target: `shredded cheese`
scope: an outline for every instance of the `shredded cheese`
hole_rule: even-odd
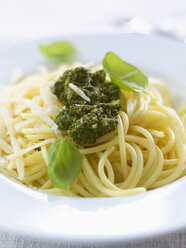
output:
[[[127,102],[127,114],[130,116],[132,114],[133,110],[133,103],[131,99],[128,99]]]
[[[1,111],[4,123],[6,125],[11,142],[14,153],[21,151],[19,142],[18,141],[15,136],[15,132],[11,121],[11,115],[10,111],[7,110],[10,108],[2,107],[1,106]],[[24,161],[21,155],[16,161],[16,164],[19,176],[19,179],[23,179],[24,177]]]
[[[10,84],[16,84],[23,76],[23,72],[21,68],[17,68],[13,73],[12,77],[10,81]]]
[[[4,159],[5,158],[0,157],[0,167],[2,167],[8,165],[8,160]]]
[[[47,107],[50,112],[51,116],[54,118],[55,118],[61,109],[61,107],[62,107],[57,98],[53,93],[52,95],[50,88],[48,87],[44,88],[41,88],[40,91],[41,96],[44,103]]]
[[[85,100],[89,102],[90,102],[90,98],[86,96],[84,92],[82,90],[72,83],[70,83],[69,86],[73,91]]]
[[[11,146],[6,142],[2,139],[0,139],[0,148],[5,152],[8,154],[12,153],[13,151]]]
[[[58,127],[55,123],[46,113],[45,109],[44,109],[41,107],[36,105],[33,101],[27,100],[25,100],[25,102],[27,105],[32,111],[32,112],[36,114],[46,123],[53,129],[57,137],[59,138],[61,137],[60,133],[58,129]]]
[[[13,159],[14,159],[23,155],[35,149],[45,145],[47,144],[51,144],[52,143],[56,140],[55,138],[51,138],[51,139],[46,140],[38,143],[32,146],[30,146],[26,148],[12,154],[7,156],[7,158],[8,160]]]

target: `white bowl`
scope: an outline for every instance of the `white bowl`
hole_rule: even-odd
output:
[[[166,186],[139,195],[127,197],[88,199],[66,197],[47,194],[32,190],[5,177],[0,174],[0,229],[8,231],[12,233],[18,233],[27,237],[59,242],[66,242],[70,244],[83,244],[87,242],[94,244],[113,244],[118,242],[123,243],[132,240],[150,237],[177,230],[186,227],[186,177],[182,178]],[[86,61],[95,61],[100,62],[106,52],[113,51],[120,55],[125,60],[130,62],[143,69],[150,75],[163,78],[169,85],[169,87],[176,102],[185,100],[186,74],[186,46],[175,41],[155,36],[129,35],[82,35],[80,36],[56,37],[52,39],[30,41],[15,45],[0,48],[0,84],[8,82],[14,69],[21,66],[25,73],[33,72],[39,64],[43,63],[43,59],[38,50],[38,44],[55,40],[64,39],[73,42],[82,52],[79,60]]]

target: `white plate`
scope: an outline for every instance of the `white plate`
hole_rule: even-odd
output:
[[[186,227],[186,178],[183,178],[167,186],[135,196],[112,198],[88,199],[66,197],[51,195],[32,190],[16,183],[0,175],[0,228],[15,233],[37,238],[59,242],[77,243],[79,244],[87,242],[96,244],[100,243],[109,244],[117,242],[125,242],[131,240],[150,237],[177,230]],[[62,37],[67,40],[72,41],[82,52],[80,59],[84,61],[101,61],[104,55],[108,51],[113,51],[117,53],[124,59],[143,69],[152,75],[162,77],[166,80],[175,96],[179,96],[179,100],[184,100],[186,95],[185,91],[186,83],[186,47],[184,44],[160,37],[150,36],[126,35],[119,36],[113,35],[88,35],[84,36],[76,36]],[[4,83],[8,81],[14,69],[19,66],[23,67],[25,74],[34,71],[38,65],[42,63],[42,58],[38,51],[38,45],[41,41],[37,40],[27,42],[13,46],[5,47],[0,47],[0,83]],[[51,40],[47,39],[41,42],[50,42]],[[58,36],[52,40],[58,40]]]

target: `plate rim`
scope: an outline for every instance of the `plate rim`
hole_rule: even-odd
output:
[[[95,36],[104,37],[113,36],[117,37],[130,36],[139,36],[152,37],[160,39],[172,41],[174,43],[181,45],[186,48],[185,44],[179,41],[175,40],[173,40],[167,37],[163,37],[155,35],[123,34],[89,34],[81,35],[75,34],[77,35],[64,35],[55,37],[55,36],[46,38],[34,39],[29,40],[16,43],[17,44],[9,44],[5,46],[5,50],[8,49],[12,49],[16,48],[16,47],[26,43],[38,42],[38,43],[46,39],[47,40],[52,40],[61,38],[66,37],[64,38],[73,37],[73,38],[80,37],[86,36],[84,37],[90,36],[88,37]],[[111,235],[109,241],[107,234],[106,236],[102,235],[102,237],[97,237],[98,241],[103,243],[108,242],[127,242],[133,240],[139,240],[144,238],[155,237],[161,234],[165,234],[173,231],[177,231],[181,229],[186,228],[186,220],[184,225],[180,226],[173,227],[173,226],[163,230],[162,229],[153,234],[149,232],[147,236],[147,234],[142,235],[141,233],[138,235],[133,235],[127,237],[119,235],[116,238],[116,235],[111,237]],[[71,236],[67,237],[66,233],[63,237],[60,238],[58,234],[56,237],[54,233],[50,235],[47,232],[47,237],[45,232],[40,232],[40,236],[37,237],[37,229],[35,233],[34,232],[28,233],[28,230],[22,229],[20,226],[16,231],[14,226],[14,228],[5,225],[3,226],[1,222],[0,224],[0,229],[3,229],[15,233],[20,234],[20,233],[25,235],[26,236],[50,241],[51,240],[59,242],[60,241],[72,242],[71,238],[73,237]],[[88,241],[89,242],[95,243],[95,237],[92,236],[80,236],[80,235],[74,239],[73,243],[75,242],[79,242],[83,243]],[[184,178],[179,179],[171,184],[176,183],[186,177],[182,177]],[[0,54],[3,49],[3,45],[1,45],[0,48]],[[161,188],[160,189],[161,189],[171,185],[167,185]],[[93,239],[90,238],[93,237]],[[0,183],[1,185],[1,180]]]

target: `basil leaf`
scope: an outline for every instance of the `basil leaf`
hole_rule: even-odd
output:
[[[103,67],[108,74],[109,74],[111,81],[115,84],[121,89],[129,91],[142,92],[147,92],[148,80],[146,76],[136,67],[124,61],[118,56],[114,53],[112,52],[108,52],[105,56],[102,62]]]
[[[65,62],[69,62],[73,60],[77,54],[77,52],[75,46],[69,42],[65,41],[59,41],[47,45],[41,44],[39,47],[40,51],[49,59],[56,63]]]
[[[79,151],[76,146],[69,142],[61,141],[63,140],[57,139],[51,146],[49,152],[48,174],[51,182],[56,188],[64,189],[68,189],[70,187],[77,177],[79,175],[82,164],[82,160],[81,155]]]

